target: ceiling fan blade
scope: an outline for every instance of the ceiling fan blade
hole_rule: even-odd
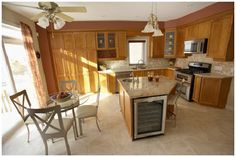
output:
[[[38,7],[30,6],[22,5],[11,3],[5,3],[2,5],[9,5],[10,7],[10,5],[22,7],[34,8],[35,9],[44,10]]]
[[[36,21],[38,21],[39,18],[47,14],[46,12],[42,12],[32,17],[31,20]]]
[[[60,11],[63,12],[79,12],[83,13],[87,12],[87,11],[86,7],[60,7]]]
[[[71,17],[62,13],[56,13],[56,17],[57,16],[64,20],[68,22],[72,22],[74,19]]]

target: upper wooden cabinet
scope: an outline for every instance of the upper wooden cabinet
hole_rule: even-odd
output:
[[[232,61],[234,57],[234,35],[233,18],[233,14],[229,14],[229,15],[222,16],[216,19],[212,22],[210,36],[208,44],[208,57],[211,57],[216,60],[228,61]]]
[[[100,49],[115,49],[116,47],[116,33],[114,32],[98,32],[97,35],[97,47],[98,51]]]
[[[163,58],[164,56],[164,36],[159,36],[157,37],[153,37],[151,40],[151,49],[149,57],[152,58]]]
[[[184,52],[184,39],[185,41],[186,28],[177,28],[177,32],[176,45],[176,50],[175,57],[181,58],[185,57]]]
[[[117,58],[121,59],[125,59],[127,56],[127,41],[126,32],[116,32],[117,40],[116,39],[117,43],[117,52],[116,50],[117,54]]]
[[[164,57],[175,57],[176,45],[176,30],[166,30],[165,35],[165,46],[164,53]]]

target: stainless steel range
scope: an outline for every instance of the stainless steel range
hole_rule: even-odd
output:
[[[197,73],[207,73],[211,72],[211,64],[207,63],[199,62],[189,62],[188,67],[190,68],[186,69],[180,69],[176,70],[175,77],[178,83],[177,82],[177,86],[176,90],[181,92],[181,97],[185,98],[186,100],[191,101],[192,99],[193,90],[194,84],[194,74]],[[181,84],[183,79],[184,79],[183,87],[180,89]]]

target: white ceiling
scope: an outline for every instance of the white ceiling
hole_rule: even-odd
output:
[[[130,21],[147,21],[148,16],[151,12],[152,4],[151,2],[57,2],[59,6],[85,6],[87,9],[87,13],[65,13],[74,18],[74,21],[113,21],[117,20]],[[154,13],[158,12],[157,13],[159,21],[166,21],[179,18],[201,9],[214,3],[215,2],[155,2],[154,5]],[[3,3],[3,5],[12,10],[29,18],[41,12],[40,10],[29,8],[10,5],[6,5],[4,4],[9,4],[12,2]],[[14,4],[26,5],[31,6],[37,6],[37,2],[14,2]],[[155,3],[156,5],[158,7],[155,7]]]

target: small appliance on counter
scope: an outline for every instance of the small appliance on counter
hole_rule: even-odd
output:
[[[179,90],[181,85],[181,82],[184,78],[185,82],[184,85],[183,83],[184,88],[181,88],[180,94],[181,92],[181,97],[185,98],[186,100],[191,101],[192,99],[193,90],[194,86],[194,74],[197,73],[210,73],[211,71],[211,65],[210,63],[196,62],[189,62],[188,67],[190,68],[186,69],[177,69],[175,75],[175,80],[177,80],[177,86],[176,90]]]

